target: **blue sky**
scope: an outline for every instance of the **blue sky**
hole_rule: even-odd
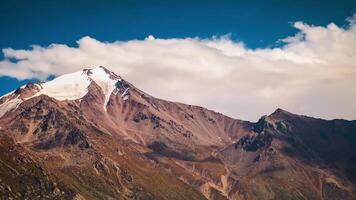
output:
[[[296,26],[295,22],[300,21],[305,24],[324,28],[329,31],[334,29],[327,24],[334,23],[339,28],[346,32],[351,23],[345,20],[356,12],[356,0],[342,0],[334,1],[326,0],[300,1],[282,0],[274,0],[208,1],[109,1],[103,0],[97,1],[93,0],[89,1],[40,1],[2,0],[0,4],[0,22],[1,26],[0,49],[8,48],[32,51],[30,45],[35,44],[48,50],[47,45],[60,44],[80,49],[77,41],[82,41],[83,46],[99,41],[104,44],[112,44],[116,41],[123,42],[137,40],[144,42],[149,35],[166,40],[161,42],[168,42],[172,39],[184,39],[178,43],[184,47],[185,38],[199,38],[196,42],[210,47],[218,45],[219,50],[224,49],[220,42],[214,43],[213,36],[220,37],[229,34],[228,41],[235,47],[243,43],[247,52],[252,51],[260,56],[260,52],[255,49],[262,49],[268,51],[274,48],[283,47],[284,43],[277,42],[288,37],[294,37],[296,33],[309,34],[308,30],[314,27]],[[0,96],[28,82],[34,81],[41,76],[20,77],[15,74],[11,77],[0,73]],[[56,65],[56,70],[40,72],[47,76],[58,75],[70,72],[66,66]],[[140,82],[138,77],[126,74],[135,83],[145,85]],[[264,87],[263,94],[270,90],[276,90],[272,84],[269,89]],[[15,59],[10,56],[6,60],[20,65]],[[324,116],[320,111],[315,111],[315,116]],[[1,63],[0,67],[7,68],[6,63]],[[212,108],[225,109],[213,104]],[[0,54],[0,61],[4,60],[4,54]],[[210,40],[213,44],[208,44],[204,39]],[[300,58],[293,57],[293,63]],[[175,99],[168,94],[167,98]],[[324,53],[316,57],[322,58]],[[192,99],[193,103],[201,103]],[[46,64],[51,65],[52,60]],[[77,71],[77,66],[72,68]],[[36,74],[36,70],[30,69]],[[162,93],[162,98],[166,98]]]
[[[317,25],[325,25],[331,21],[339,25],[345,24],[345,18],[352,15],[356,10],[356,3],[352,0],[340,0],[334,1],[326,0],[300,1],[282,0],[271,0],[209,1],[198,0],[192,1],[108,1],[104,0],[78,1],[25,1],[13,0],[9,1],[3,0],[0,4],[0,16],[1,30],[0,47],[25,48],[31,44],[48,45],[52,43],[61,43],[74,45],[76,40],[84,36],[90,36],[102,41],[108,41],[138,39],[142,39],[150,35],[161,38],[201,37],[203,38],[231,33],[233,39],[244,41],[249,47],[254,48],[272,45],[277,39],[290,35],[296,31],[289,23],[299,21]]]
[[[266,0],[205,1],[201,0],[189,1],[182,0],[178,1],[130,1],[109,1],[105,0],[77,1],[47,1],[37,0],[33,1],[9,0],[2,0],[0,4],[0,21],[1,27],[0,48],[27,49],[29,45],[36,44],[43,46],[47,46],[53,43],[75,45],[75,41],[85,36],[90,36],[101,41],[109,41],[139,39],[143,39],[150,35],[160,38],[178,38],[193,37],[208,38],[221,35],[230,34],[233,40],[242,41],[250,48],[257,48],[278,45],[277,40],[295,33],[297,31],[291,27],[291,22],[300,21],[316,25],[325,25],[330,22],[343,26],[346,18],[356,12],[356,1],[350,0],[340,0],[336,1],[322,0],[304,1],[278,0],[264,1]],[[27,82],[26,80],[18,81],[9,77],[0,77],[0,96]],[[0,59],[4,58],[1,53]]]

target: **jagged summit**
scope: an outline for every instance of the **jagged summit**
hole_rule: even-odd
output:
[[[294,115],[294,114],[283,109],[279,108],[277,108],[274,112],[269,115],[269,117],[280,117]]]

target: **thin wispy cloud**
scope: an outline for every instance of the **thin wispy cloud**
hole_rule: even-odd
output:
[[[326,26],[315,26],[300,22],[296,22],[292,25],[298,30],[298,34],[280,39],[283,43],[279,48],[270,48],[250,49],[241,42],[233,41],[227,36],[204,39],[199,38],[169,39],[160,39],[150,35],[144,40],[137,40],[110,42],[102,42],[90,37],[84,37],[77,41],[78,46],[72,47],[61,44],[53,44],[47,47],[34,45],[28,50],[7,48],[2,50],[4,55],[4,60],[0,61],[0,76],[10,76],[19,79],[37,78],[43,80],[50,75],[59,75],[83,69],[85,67],[105,66],[117,73],[141,89],[157,97],[193,104],[201,105],[241,119],[256,120],[260,116],[271,112],[279,106],[292,112],[327,118],[339,118],[356,119],[356,16],[347,19],[349,24],[343,28],[331,23]]]

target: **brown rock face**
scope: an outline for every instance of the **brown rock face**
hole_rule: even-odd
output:
[[[30,84],[0,99],[0,108],[4,109],[0,118],[0,199],[168,199],[186,200],[199,199],[234,199],[238,200],[267,199],[314,199],[318,200],[341,199],[355,199],[356,169],[356,121],[336,120],[325,120],[296,115],[279,109],[255,123],[233,119],[205,108],[161,100],[146,94],[108,70],[103,68],[110,78],[116,81],[115,88],[106,100],[106,91],[100,82],[91,81],[84,96],[73,100],[61,100],[45,95],[35,95],[43,89],[37,84]],[[81,74],[92,76],[92,70],[86,69]]]

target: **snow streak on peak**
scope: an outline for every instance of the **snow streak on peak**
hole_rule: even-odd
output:
[[[98,67],[91,70],[90,69],[90,74],[89,76],[94,82],[100,86],[105,96],[104,106],[104,110],[106,110],[106,106],[109,100],[112,93],[116,87],[116,84],[118,80],[116,80],[110,76],[109,71],[105,70],[106,69],[102,67]]]

